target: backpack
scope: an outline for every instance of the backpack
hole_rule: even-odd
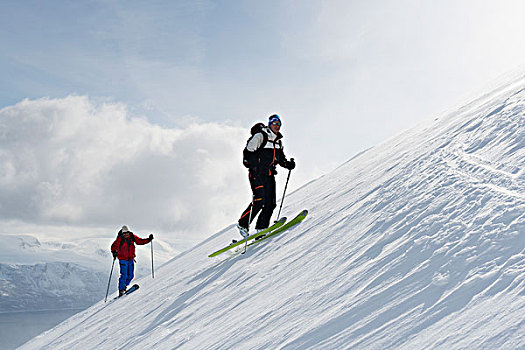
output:
[[[263,142],[259,148],[260,149],[264,148],[268,140],[268,134],[262,130],[266,127],[264,123],[258,123],[251,127],[251,135],[246,144],[247,145],[257,133],[261,133],[263,136]],[[258,151],[252,152],[248,151],[246,146],[243,151],[243,164],[246,168],[250,168],[250,164],[254,162],[255,154]]]

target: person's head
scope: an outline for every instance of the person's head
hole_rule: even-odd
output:
[[[276,114],[274,114],[269,117],[269,121],[268,125],[272,131],[276,134],[280,131],[281,124],[281,120],[279,116]]]
[[[124,225],[121,230],[124,237],[129,237],[130,233],[130,231],[128,227],[129,226]]]

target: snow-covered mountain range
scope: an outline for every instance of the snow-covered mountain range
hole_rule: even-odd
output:
[[[65,241],[47,237],[41,238],[35,234],[2,234],[0,238],[2,242],[0,249],[0,312],[45,310],[58,309],[78,309],[88,307],[105,295],[112,262],[112,257],[109,250],[112,240],[109,238],[82,236]],[[151,274],[151,260],[149,246],[137,249],[137,276]],[[155,240],[155,261],[159,264],[164,263],[179,252],[169,244],[160,240]],[[111,292],[116,289],[118,274],[118,263],[116,265],[111,286]]]
[[[286,198],[284,214],[290,217],[307,207],[310,213],[304,222],[280,235],[252,247],[243,255],[226,253],[215,258],[206,257],[238,235],[233,227],[226,228],[158,269],[155,278],[138,279],[141,289],[123,299],[110,304],[98,303],[24,345],[22,349],[515,349],[525,349],[525,176],[525,76],[520,76],[454,112],[421,125],[358,155],[331,173],[307,184]]]

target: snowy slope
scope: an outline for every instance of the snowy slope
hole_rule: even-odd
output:
[[[26,344],[23,349],[403,349],[525,349],[525,177],[525,76],[519,78],[465,106],[456,112],[415,128],[355,157],[331,173],[304,186],[286,198],[284,214],[290,217],[307,207],[311,212],[299,227],[251,248],[245,255],[222,255],[213,259],[206,256],[238,235],[232,226],[214,235],[200,245],[172,260],[157,271],[155,280],[144,278],[138,281],[142,289],[122,300],[106,305],[100,302]]]

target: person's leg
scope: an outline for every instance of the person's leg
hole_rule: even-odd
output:
[[[128,278],[128,261],[126,260],[119,260],[120,271],[119,286],[118,288],[120,292],[120,290],[124,290],[126,287],[126,282]]]
[[[261,213],[258,218],[257,223],[255,229],[259,230],[268,228],[270,223],[273,212],[276,207],[276,195],[275,176],[269,176],[265,179],[264,186],[263,205]]]
[[[126,284],[126,290],[127,288],[127,287],[133,279],[134,277],[134,259],[132,259],[128,261],[128,266]]]
[[[248,229],[250,223],[249,220],[251,215],[251,221],[253,221],[263,206],[264,188],[264,183],[259,182],[259,178],[255,178],[250,175],[250,184],[252,189],[253,197],[253,207],[251,202],[246,209],[242,214],[238,222],[241,227]],[[253,211],[250,216],[250,210],[254,210]]]

